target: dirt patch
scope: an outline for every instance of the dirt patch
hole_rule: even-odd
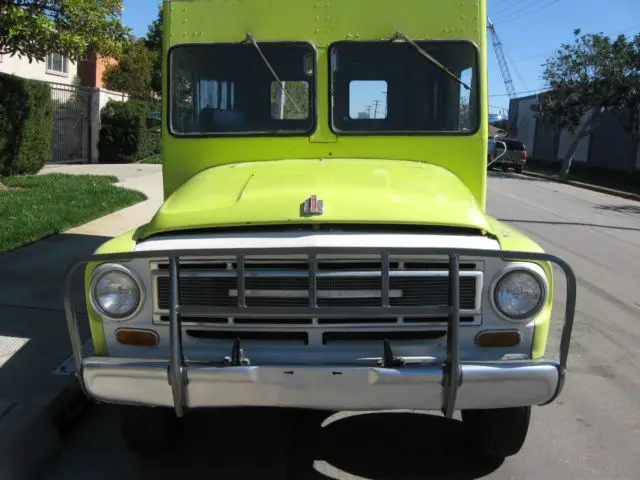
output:
[[[0,183],[0,191],[21,191],[26,189],[22,187],[16,187],[4,185],[5,184]]]

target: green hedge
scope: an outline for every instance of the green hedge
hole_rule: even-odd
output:
[[[101,111],[101,127],[99,141],[99,154],[101,163],[132,163],[143,159],[154,153],[159,147],[159,136],[152,133],[149,128],[151,122],[147,119],[148,115],[159,110],[158,104],[154,102],[138,100],[131,100],[124,102],[110,100]]]
[[[0,74],[0,177],[5,176],[36,174],[52,157],[53,107],[51,97],[51,91],[49,85],[43,82],[25,79],[11,75]]]

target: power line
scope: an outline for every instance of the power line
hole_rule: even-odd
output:
[[[517,95],[525,94],[530,93],[540,93],[544,91],[548,90],[548,88],[543,88],[541,89],[532,90],[526,91],[514,92],[516,96]],[[507,94],[497,94],[489,95],[489,97],[504,97],[509,96],[508,92]]]
[[[506,17],[498,19],[499,23],[508,23],[520,19],[524,16],[528,16],[539,12],[556,4],[562,0],[551,0],[546,3],[539,5],[530,5],[521,10],[517,10],[506,15]],[[530,7],[535,7],[531,11]]]
[[[548,57],[554,55],[558,49],[554,49],[553,51],[548,52],[534,55],[510,62],[513,63],[520,63],[538,58],[544,57]],[[602,34],[606,37],[616,36],[629,31],[636,29],[640,29],[640,24],[637,24],[619,31],[606,34]]]
[[[522,1],[519,5],[516,1],[512,0],[506,5],[506,9],[503,5],[503,8],[493,13],[493,16],[498,16],[507,13],[512,13],[522,6]],[[514,8],[515,6],[515,10],[511,10]]]

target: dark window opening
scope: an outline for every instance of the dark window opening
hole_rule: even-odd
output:
[[[370,133],[408,133],[412,132],[437,133],[473,133],[479,128],[478,59],[478,50],[472,43],[464,41],[415,41],[418,45],[471,87],[471,91],[442,71],[419,53],[409,43],[382,41],[345,41],[334,43],[331,48],[332,126],[337,133],[363,132]]]
[[[310,134],[315,124],[314,89],[310,87],[315,84],[315,53],[311,45],[303,43],[259,43],[260,48],[282,82],[288,95],[280,87],[257,50],[249,43],[182,45],[171,49],[169,61],[169,123],[169,129],[173,134],[204,136],[229,135],[275,135]]]

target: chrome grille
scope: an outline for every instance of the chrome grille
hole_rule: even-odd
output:
[[[383,292],[388,289],[388,305],[392,307],[447,307],[449,288],[447,261],[389,260],[388,282],[385,288],[382,263],[369,260],[318,260],[314,276],[308,260],[253,260],[248,256],[239,270],[234,261],[212,260],[182,261],[180,271],[179,304],[195,307],[236,307],[238,303],[239,272],[243,272],[242,277],[246,307],[304,307],[310,304],[310,293],[315,296],[318,307],[379,307],[384,299]],[[478,312],[482,285],[482,269],[474,262],[460,263],[460,309],[468,315],[462,320],[473,321],[473,312]],[[161,317],[167,314],[169,307],[169,284],[167,264],[161,263],[152,266],[156,293],[156,314]],[[272,314],[267,322],[253,316],[245,322],[238,317],[234,323],[260,324],[265,323],[308,324],[308,319],[283,318],[279,321]],[[341,318],[318,318],[316,323],[372,323],[368,318],[353,319],[346,315]],[[226,317],[200,316],[199,322],[226,323]],[[442,321],[442,316],[407,318],[408,322]],[[397,318],[378,319],[374,323],[396,323]],[[309,287],[315,278],[315,290]]]

